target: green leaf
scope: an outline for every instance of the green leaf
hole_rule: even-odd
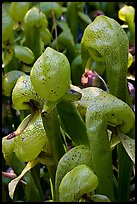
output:
[[[135,165],[135,140],[124,134],[121,133],[119,134],[120,140],[123,146],[130,158],[134,163]]]
[[[35,166],[39,163],[39,158],[38,160],[37,158],[27,163],[26,167],[24,168],[20,175],[11,181],[8,185],[9,192],[9,196],[10,196],[12,200],[14,195],[15,189],[16,187],[21,178],[23,177],[25,173]]]

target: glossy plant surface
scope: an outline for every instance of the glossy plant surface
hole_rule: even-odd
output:
[[[2,2],[2,9],[2,202],[134,202],[135,193],[135,89],[135,45],[135,25],[134,18],[135,14],[134,3],[111,2]]]

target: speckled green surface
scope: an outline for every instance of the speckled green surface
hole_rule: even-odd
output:
[[[57,196],[58,198],[58,192],[61,181],[66,174],[75,167],[80,165],[83,164],[84,164],[90,167],[91,168],[93,167],[92,162],[92,157],[91,152],[88,146],[82,145],[78,145],[80,146],[75,147],[63,155],[63,156],[60,160],[58,164],[56,175],[56,180],[55,184]]]
[[[7,157],[7,159],[11,157],[12,153],[15,152],[16,156],[21,160],[26,162],[29,161],[30,161],[37,157],[40,152],[42,151],[43,147],[45,152],[50,155],[51,154],[51,150],[42,122],[41,114],[37,112],[33,116],[29,115],[22,121],[18,128],[15,132],[16,136],[11,139],[7,140],[7,138],[9,135],[4,137],[2,141],[3,145],[2,150],[5,155],[5,160]]]
[[[78,165],[66,174],[62,180],[59,189],[59,198],[60,202],[78,202],[82,195],[90,192],[94,190],[95,190],[98,185],[98,181],[97,177],[90,168],[86,165]]]
[[[28,75],[24,75],[20,77],[19,77],[13,89],[12,94],[12,99],[13,105],[16,109],[23,110],[30,109],[30,103],[29,105],[30,100],[34,100],[35,101],[41,105],[42,105],[44,101],[45,100],[41,98],[35,91],[32,85],[30,80],[30,76]]]
[[[43,54],[40,56],[34,64],[31,70],[30,75],[31,80],[32,84],[33,85],[36,92],[42,97],[47,100],[52,101],[56,101],[62,97],[63,97],[65,93],[66,93],[70,83],[70,67],[69,62],[65,55],[61,53],[60,53],[53,49],[49,47],[47,47]]]
[[[110,93],[114,95],[123,100],[125,100],[126,83],[126,78],[128,59],[128,38],[125,31],[123,30],[118,22],[113,19],[106,16],[100,16],[96,17],[96,19],[86,27],[81,41],[81,45],[82,57],[84,65],[86,65],[87,60],[90,58],[98,62],[104,62],[106,65],[106,70],[108,83],[108,87],[110,91]]]

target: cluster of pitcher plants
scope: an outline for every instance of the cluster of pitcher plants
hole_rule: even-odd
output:
[[[131,201],[131,195],[134,191],[135,165],[135,108],[133,92],[135,79],[134,68],[134,55],[133,51],[135,40],[135,24],[134,20],[135,12],[134,5],[127,5],[121,2],[23,2],[2,2],[2,106],[2,156],[2,197],[3,201],[42,202],[126,202]]]

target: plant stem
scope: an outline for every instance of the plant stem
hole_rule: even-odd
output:
[[[30,170],[31,172],[31,174],[35,183],[35,185],[38,189],[39,195],[41,201],[44,201],[44,196],[40,182],[40,164],[38,164],[38,165],[34,167]]]
[[[48,173],[49,171],[49,176],[51,180],[51,189],[52,199],[54,202],[56,198],[55,197],[55,185],[54,187],[55,181],[56,167],[56,165],[47,165]]]
[[[53,190],[53,198],[54,200],[55,190],[55,174],[58,162],[63,155],[64,155],[65,151],[63,145],[63,138],[60,129],[60,125],[56,108],[56,106],[53,110],[47,113],[45,111],[44,115],[42,112],[42,115],[43,125],[50,144],[51,146],[52,155],[55,163],[55,165],[47,167],[49,172],[50,177],[52,182]]]
[[[65,131],[70,137],[75,144],[77,146],[82,144],[89,145],[89,143],[86,128],[85,124],[80,115],[74,103],[69,101],[62,100],[62,101],[57,104],[57,110],[59,114],[62,126]]]

